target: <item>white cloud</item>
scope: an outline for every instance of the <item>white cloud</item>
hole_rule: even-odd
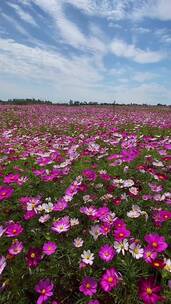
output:
[[[14,9],[20,18],[24,21],[34,26],[37,26],[37,24],[34,19],[29,13],[24,11],[19,5],[12,3],[8,3],[9,6]]]
[[[161,21],[171,20],[171,1],[169,0],[148,0],[146,1],[140,1],[138,8],[135,8],[133,11],[133,16],[135,19],[139,19],[147,17],[149,18],[163,20]]]
[[[166,57],[166,56],[164,53],[157,51],[143,50],[139,48],[138,48],[133,44],[128,44],[122,40],[116,39],[111,43],[111,52],[117,56],[126,58],[131,59],[136,62],[139,63],[143,64],[146,63],[155,63],[160,61]]]

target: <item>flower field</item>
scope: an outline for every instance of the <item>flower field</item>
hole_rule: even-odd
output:
[[[45,304],[140,304],[171,303],[171,109],[151,107],[88,106],[76,107],[50,105],[10,106],[0,106],[0,267],[0,304]]]

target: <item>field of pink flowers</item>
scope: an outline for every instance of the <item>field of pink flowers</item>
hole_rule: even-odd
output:
[[[84,106],[86,107],[44,106],[0,106],[0,253],[0,304],[45,304],[140,304],[171,303],[171,158],[171,110],[158,108]]]

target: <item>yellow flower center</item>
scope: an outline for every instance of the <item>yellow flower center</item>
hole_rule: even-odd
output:
[[[155,267],[159,267],[161,265],[157,262],[155,262],[154,265]]]
[[[88,289],[92,286],[88,283],[86,285],[87,290]]]
[[[151,288],[147,288],[146,291],[148,295],[151,295],[152,293],[152,289]]]
[[[119,236],[122,237],[125,235],[122,233],[120,233]]]
[[[109,283],[112,283],[113,282],[113,278],[111,277],[109,277],[108,280]]]
[[[42,290],[41,294],[44,295],[45,295],[46,291],[47,290],[43,289]]]
[[[16,232],[16,229],[13,229],[13,234],[17,233]]]
[[[31,256],[31,258],[35,258],[35,253],[32,253]]]
[[[138,248],[135,248],[134,251],[135,254],[138,254],[139,252]]]
[[[153,242],[152,245],[152,246],[156,248],[158,246],[157,242]]]

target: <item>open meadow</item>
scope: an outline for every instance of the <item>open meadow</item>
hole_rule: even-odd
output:
[[[78,106],[34,105],[25,106],[1,105],[0,112],[0,304],[45,304],[140,304],[171,303],[171,107],[105,106]]]

